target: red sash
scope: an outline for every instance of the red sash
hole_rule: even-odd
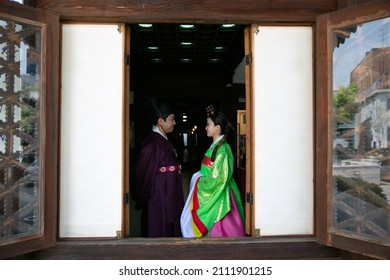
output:
[[[210,168],[212,167],[213,163],[211,160],[212,159],[206,156],[205,155],[201,163],[204,165],[205,165]]]

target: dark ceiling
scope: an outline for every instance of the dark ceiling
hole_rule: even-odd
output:
[[[131,26],[132,34],[132,43],[136,45],[145,62],[152,66],[155,64],[186,64],[197,65],[195,64],[207,65],[214,64],[223,65],[227,69],[237,66],[243,57],[244,47],[242,26],[232,24],[228,25],[202,24],[149,24],[143,25],[137,24]]]
[[[147,92],[153,92],[155,96],[161,94],[178,113],[177,124],[186,127],[191,127],[197,123],[204,124],[205,110],[206,105],[214,104],[218,109],[221,100],[226,92],[216,88],[215,84],[222,84],[224,89],[226,84],[231,82],[234,72],[244,56],[244,26],[239,25],[203,24],[185,25],[164,23],[142,26],[138,24],[131,25],[131,63],[134,67],[131,77],[140,77],[147,88],[142,88]],[[181,112],[187,113],[187,124],[181,123]],[[159,83],[160,90],[156,92],[154,83]],[[174,92],[187,93],[172,96]]]

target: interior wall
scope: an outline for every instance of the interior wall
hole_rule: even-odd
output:
[[[313,234],[313,229],[313,113],[313,49],[312,27],[294,27],[260,26],[257,34],[254,39],[254,49],[253,64],[255,75],[254,80],[254,99],[255,149],[255,228],[260,229],[261,236],[274,235]]]
[[[116,230],[121,230],[122,160],[122,133],[123,35],[118,32],[118,25],[100,25],[64,24],[62,30],[62,46],[61,135],[60,184],[60,237],[116,237]]]
[[[245,59],[243,59],[236,68],[233,77],[233,83],[236,84],[245,84]]]

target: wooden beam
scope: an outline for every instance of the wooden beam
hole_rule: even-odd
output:
[[[72,0],[35,0],[35,7],[47,9],[57,14],[64,20],[96,22],[104,21],[109,22],[198,22],[202,23],[227,22],[231,22],[240,24],[262,22],[266,21],[271,22],[275,21],[280,22],[314,22],[317,15],[337,10],[338,0],[301,0],[297,1],[287,0],[245,0],[241,1],[231,0],[210,0],[198,1],[194,0],[182,1],[173,0],[171,1],[162,0],[150,1],[122,1],[118,0],[100,1],[94,1]]]

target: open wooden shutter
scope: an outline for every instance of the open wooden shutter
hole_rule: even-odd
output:
[[[0,17],[0,165],[0,259],[8,258],[30,252],[50,247],[55,245],[57,224],[57,171],[58,117],[59,26],[59,18],[46,12],[40,11],[14,2],[2,1]]]
[[[390,174],[388,156],[390,123],[388,101],[390,97],[390,78],[389,74],[390,56],[390,42],[385,35],[390,33],[390,3],[386,1],[375,1],[355,8],[344,9],[319,16],[317,20],[316,44],[317,48],[316,133],[316,236],[320,243],[356,253],[379,258],[390,258],[390,189],[387,178]]]

